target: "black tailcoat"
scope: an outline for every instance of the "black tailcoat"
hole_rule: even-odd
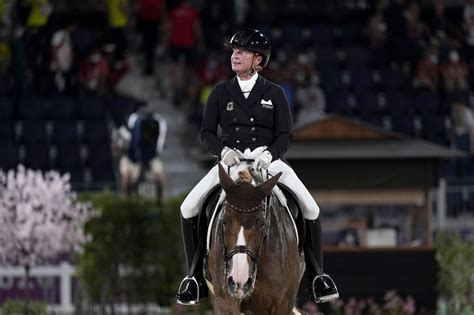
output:
[[[226,82],[221,83],[215,86],[209,96],[204,114],[201,132],[201,138],[213,155],[219,156],[225,146],[243,151],[247,148],[254,149],[260,146],[267,146],[274,160],[283,156],[288,149],[292,141],[292,120],[289,105],[283,90],[280,86],[259,76],[247,99],[244,96],[236,77]],[[218,126],[221,127],[222,132],[218,135]]]

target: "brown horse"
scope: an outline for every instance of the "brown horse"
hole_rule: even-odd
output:
[[[207,272],[208,282],[212,296],[212,302],[215,314],[255,314],[262,315],[266,314],[287,315],[293,312],[299,285],[304,269],[304,260],[298,249],[298,241],[290,215],[274,195],[267,200],[281,173],[279,173],[258,186],[245,182],[235,183],[219,165],[219,176],[221,185],[226,194],[221,211],[217,215],[211,227]],[[239,173],[241,178],[247,177]]]

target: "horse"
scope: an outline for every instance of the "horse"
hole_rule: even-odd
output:
[[[208,251],[206,276],[211,295],[211,301],[215,314],[263,314],[285,315],[297,313],[295,306],[299,285],[305,268],[304,259],[298,248],[298,238],[291,215],[272,191],[282,173],[280,172],[257,186],[249,183],[250,172],[240,171],[239,176],[243,181],[235,183],[219,163],[219,180],[225,195],[220,212],[216,213],[209,229]]]

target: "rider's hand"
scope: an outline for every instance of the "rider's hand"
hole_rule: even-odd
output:
[[[236,164],[240,163],[240,160],[236,152],[232,149],[228,147],[226,147],[222,150],[221,155],[221,159],[224,164],[230,167],[235,165]]]
[[[261,153],[261,154],[257,156],[253,164],[254,170],[255,168],[258,172],[259,171],[262,169],[268,169],[268,168],[272,161],[272,156],[270,152],[266,150]]]

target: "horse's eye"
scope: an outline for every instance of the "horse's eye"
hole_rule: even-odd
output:
[[[228,224],[228,220],[222,220],[221,222],[223,227],[226,227]]]

